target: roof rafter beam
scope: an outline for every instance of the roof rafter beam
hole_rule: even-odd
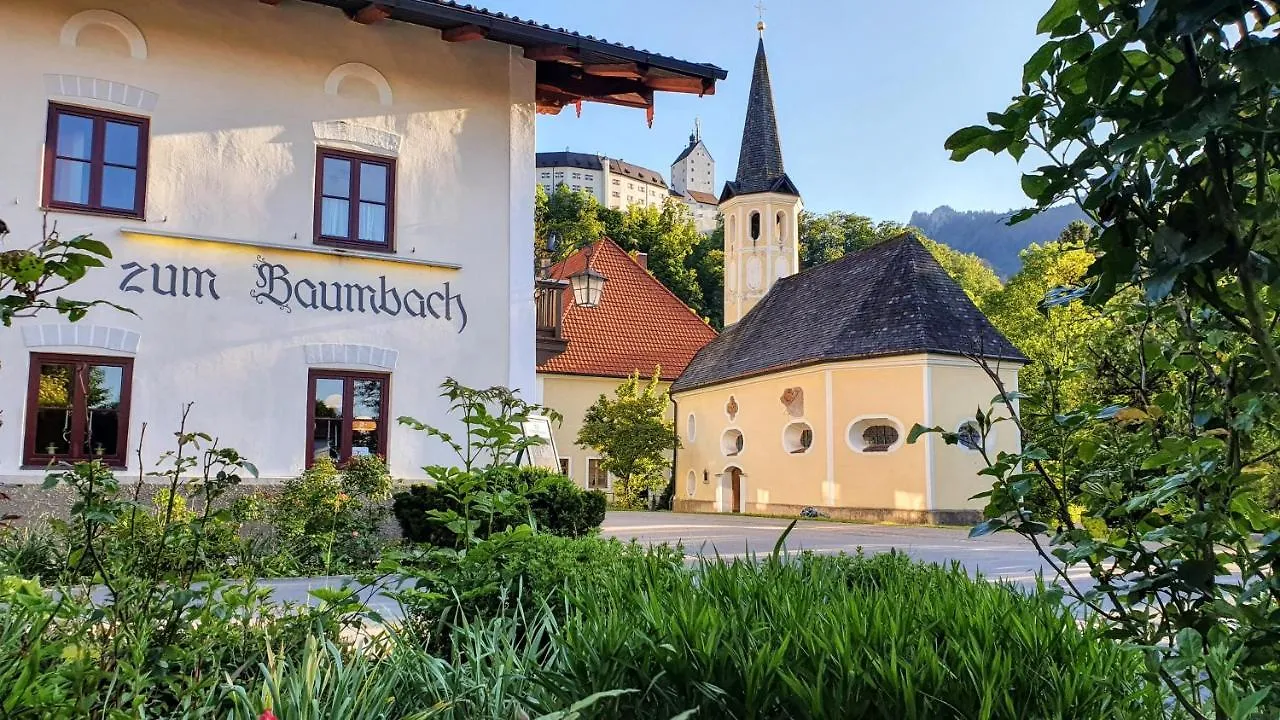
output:
[[[449,29],[442,31],[442,39],[448,42],[466,42],[485,39],[488,35],[488,30],[480,26],[472,24]]]
[[[578,62],[578,52],[564,45],[546,45],[525,48],[524,55],[526,59],[542,62],[551,62],[574,63]]]
[[[353,11],[346,11],[347,16],[353,21],[365,25],[370,25],[390,17],[391,13],[389,8],[375,3],[369,3]]]
[[[541,90],[554,91],[576,98],[596,100],[602,98],[638,95],[651,101],[653,91],[637,81],[619,78],[588,75],[576,68],[558,64],[539,64],[537,72],[537,87]]]
[[[706,81],[700,78],[688,77],[659,76],[648,73],[643,80],[645,86],[653,90],[669,92],[692,93],[703,95],[715,94],[715,83]]]
[[[600,77],[624,78],[638,81],[644,77],[644,73],[637,63],[623,62],[621,63],[606,63],[586,64],[582,65],[582,71],[587,74]]]

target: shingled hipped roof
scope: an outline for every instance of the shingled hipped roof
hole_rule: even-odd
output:
[[[607,278],[601,300],[596,308],[582,308],[574,302],[571,291],[565,291],[563,329],[568,345],[566,352],[537,367],[539,372],[621,378],[637,373],[650,376],[659,367],[661,379],[671,381],[680,375],[698,350],[715,338],[716,332],[612,240],[605,239],[593,244],[589,265]],[[581,250],[551,268],[550,275],[564,280],[586,268],[589,254]]]
[[[736,195],[771,192],[800,195],[795,186],[785,172],[764,44],[762,36],[758,45],[749,96],[738,165],[735,180],[727,182],[720,198],[722,202]]]
[[[700,351],[671,389],[683,391],[779,370],[823,362],[924,353],[959,356],[976,355],[1022,363],[1029,360],[996,329],[914,235],[905,235],[779,280],[754,308]]]

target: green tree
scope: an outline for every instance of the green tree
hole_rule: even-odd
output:
[[[921,241],[952,279],[955,280],[980,309],[984,308],[987,297],[1001,289],[1000,280],[987,262],[975,255],[955,250],[946,245],[918,234]]]
[[[702,240],[687,207],[682,203],[667,199],[662,208],[633,206],[623,212],[621,226],[611,238],[627,251],[647,253],[648,268],[651,274],[691,308],[700,313],[705,311],[704,299],[697,272],[688,264],[694,249]]]
[[[696,275],[697,283],[701,290],[703,302],[700,312],[704,319],[716,330],[723,329],[724,266],[724,224],[721,218],[714,231],[702,237],[694,247],[687,264],[692,268]]]
[[[1049,295],[1049,306],[1083,300],[1102,308],[1136,338],[1130,363],[1140,372],[1131,406],[1082,407],[1055,415],[1061,442],[1041,446],[1028,441],[1022,453],[989,458],[988,518],[975,533],[1010,530],[1023,534],[1056,569],[1069,592],[1110,626],[1112,635],[1147,650],[1150,672],[1166,684],[1182,712],[1194,718],[1271,718],[1280,714],[1280,588],[1273,573],[1280,564],[1280,523],[1262,513],[1253,490],[1265,462],[1279,453],[1273,429],[1280,404],[1280,272],[1280,134],[1275,131],[1280,92],[1280,43],[1276,43],[1277,3],[1273,0],[1055,0],[1037,27],[1048,39],[1025,64],[1022,91],[1003,112],[989,113],[988,124],[959,129],[945,143],[958,161],[982,149],[1019,158],[1031,147],[1044,164],[1021,180],[1034,205],[1015,220],[1071,199],[1102,229],[1085,244],[1094,260],[1079,286]],[[1105,524],[1105,537],[1096,537],[1072,517],[1068,487],[1081,486],[1088,519]],[[1025,499],[1042,488],[1056,499],[1052,513],[1029,508]],[[1065,570],[1084,566],[1095,582],[1091,588],[1076,586]],[[1164,373],[1165,388],[1150,382],[1146,368]],[[1129,287],[1141,288],[1142,295],[1124,303]],[[1009,411],[1018,418],[1012,398],[1001,388]],[[1044,402],[1032,395],[1022,406]]]
[[[896,237],[906,230],[905,226],[886,221],[876,222],[865,216],[847,212],[837,211],[819,214],[805,211],[800,214],[798,223],[800,268],[805,269],[841,258],[847,254]]]
[[[821,214],[802,212],[798,222],[800,264],[801,270],[839,259],[849,254],[897,237],[912,229],[889,221],[876,222],[866,216],[840,211]],[[981,308],[981,298],[999,289],[1000,281],[987,263],[975,255],[959,252],[941,243],[929,239],[917,230],[916,234],[949,274]]]
[[[642,385],[638,373],[617,387],[613,400],[602,394],[588,410],[577,438],[577,445],[600,452],[602,469],[617,478],[614,502],[624,507],[639,507],[642,492],[658,493],[667,484],[671,461],[670,455],[679,445],[673,422],[667,418],[669,401],[667,392],[660,388],[657,371],[651,380]]]
[[[575,251],[600,239],[605,233],[605,228],[599,217],[602,208],[589,191],[573,191],[567,185],[559,184],[549,196],[540,184],[535,191],[535,252],[539,258],[548,258],[554,261],[562,259]],[[554,252],[547,252],[547,242],[553,235],[558,239],[558,245]]]
[[[1057,411],[1095,400],[1087,386],[1093,372],[1073,372],[1083,363],[1089,363],[1111,325],[1097,309],[1080,304],[1041,306],[1041,301],[1055,288],[1080,285],[1093,261],[1093,255],[1085,247],[1085,241],[1091,236],[1088,226],[1083,223],[1074,223],[1064,230],[1058,241],[1041,245],[1032,244],[1021,253],[1021,269],[1001,288],[985,297],[983,310],[1004,335],[1033,361],[1020,372],[1020,388],[1043,388],[1057,396],[1051,405]],[[1061,382],[1070,382],[1071,387],[1063,388]]]

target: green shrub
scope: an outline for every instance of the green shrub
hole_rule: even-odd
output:
[[[473,519],[479,523],[473,536],[483,538],[533,521],[540,532],[567,537],[581,537],[597,529],[604,520],[606,497],[598,491],[584,491],[567,477],[541,468],[505,465],[489,469],[480,474],[473,487],[461,489],[461,482],[473,482],[471,475],[432,484],[417,484],[394,496],[393,511],[407,540],[442,547],[454,547],[459,539],[456,533],[431,516],[432,511],[464,513],[464,497],[480,492],[493,494],[510,493],[511,502],[473,513]]]
[[[585,696],[600,690],[626,688],[642,690],[604,703],[597,717],[666,718],[697,708],[697,718],[1068,718],[1146,719],[1166,716],[1161,691],[1142,677],[1143,657],[1104,638],[1093,626],[1080,627],[1069,610],[1051,596],[1028,597],[1009,587],[971,580],[963,569],[918,565],[901,556],[831,558],[805,555],[787,562],[705,561],[689,572],[643,563],[620,563],[611,571],[572,585],[566,600],[572,609],[556,639],[562,698]]]
[[[294,564],[293,570],[296,574],[318,572],[329,574],[369,568],[377,562],[385,542],[380,535],[380,527],[387,514],[386,503],[394,483],[381,459],[375,456],[352,457],[340,470],[327,458],[319,459],[299,477],[287,480],[279,496],[267,502],[267,518],[274,533],[274,541]]]
[[[402,594],[407,626],[437,649],[455,626],[467,620],[504,615],[514,606],[531,615],[546,604],[560,617],[567,610],[560,596],[568,583],[603,584],[623,568],[642,565],[672,573],[684,563],[682,554],[667,548],[648,550],[637,544],[593,537],[571,538],[532,534],[527,527],[494,535],[473,545],[467,552],[435,551],[427,553],[412,571],[417,578],[413,589]]]
[[[243,544],[238,536],[241,526],[237,504],[233,504],[223,512],[212,513],[205,519],[189,507],[190,499],[180,491],[173,494],[171,504],[169,488],[161,488],[154,495],[151,507],[133,507],[121,513],[116,524],[106,533],[109,541],[103,548],[108,561],[133,562],[128,572],[157,577],[170,572],[184,572],[190,569],[196,574],[222,574],[229,571],[229,564],[242,553]]]
[[[59,537],[47,524],[36,524],[26,527],[0,527],[0,572],[44,582],[48,582],[59,576],[65,566],[66,554]]]

